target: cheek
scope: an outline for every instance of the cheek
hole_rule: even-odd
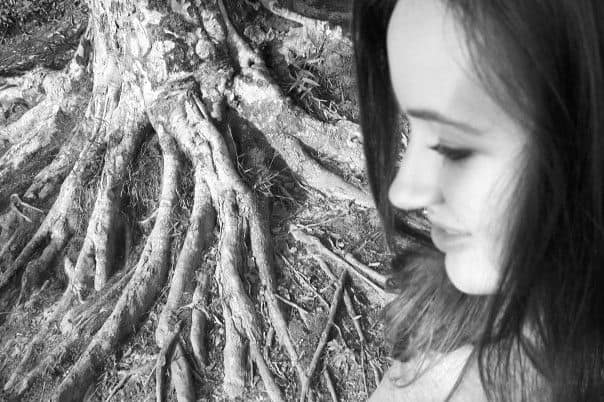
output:
[[[476,156],[466,162],[461,163],[449,162],[443,167],[441,180],[443,197],[448,209],[461,226],[475,235],[485,231],[485,217],[491,215],[493,200],[490,199],[492,164],[489,163],[487,158]]]
[[[458,289],[468,294],[488,294],[496,291],[501,269],[501,258],[510,210],[513,205],[511,196],[517,174],[511,163],[495,163],[498,161],[485,157],[477,158],[470,163],[443,169],[443,195],[450,211],[463,227],[470,231],[472,235],[471,240],[465,248],[446,254],[445,265],[449,278]]]

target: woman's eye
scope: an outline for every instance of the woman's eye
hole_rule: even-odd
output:
[[[453,161],[457,161],[465,159],[472,155],[473,151],[468,149],[452,148],[444,146],[439,144],[432,146],[428,148],[444,156],[448,159]]]

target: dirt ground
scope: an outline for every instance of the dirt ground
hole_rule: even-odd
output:
[[[280,159],[269,150],[247,153],[246,142],[258,139],[240,137],[241,123],[232,115],[229,121],[236,144],[240,171],[254,190],[272,197],[271,229],[275,247],[278,290],[291,334],[301,354],[303,367],[309,364],[327,320],[336,283],[322,269],[317,259],[320,253],[293,237],[292,231],[300,230],[319,239],[323,246],[342,258],[348,253],[377,272],[385,273],[388,259],[376,211],[331,199],[306,186],[290,174]],[[341,43],[316,43],[311,36],[300,35],[301,28],[292,23],[250,7],[243,7],[234,22],[239,30],[262,54],[283,91],[309,113],[324,121],[348,120],[358,123],[358,113],[351,48]],[[342,302],[335,318],[335,328],[330,332],[323,358],[314,378],[313,386],[318,401],[333,401],[325,377],[332,379],[338,401],[366,401],[388,364],[387,351],[383,345],[380,315],[383,304],[374,292],[366,291],[357,278],[351,278],[348,288],[357,316],[351,317]],[[88,392],[87,401],[146,401],[155,399],[155,364],[159,351],[154,340],[155,326],[166,296],[165,291],[151,312],[113,358],[106,362],[105,370]],[[4,39],[0,45],[0,76],[13,75],[37,65],[60,68],[70,59],[86,20],[85,7],[67,7],[62,17],[40,24],[33,22],[20,33]],[[59,275],[51,280],[30,302],[11,313],[11,306],[0,306],[0,384],[7,380],[24,347],[65,288]],[[132,250],[140,248],[150,228],[144,221],[158,205],[159,183],[148,173],[161,171],[161,157],[157,140],[150,135],[131,168],[125,210],[132,225]],[[210,290],[208,349],[210,365],[195,369],[198,401],[225,400],[221,387],[223,378],[221,350],[225,342],[217,288]],[[350,18],[351,0],[287,1],[293,9],[312,17],[328,19],[343,26],[346,33]],[[299,391],[294,370],[276,341],[268,341],[264,350],[278,383],[288,400],[294,400]],[[47,375],[32,385],[20,400],[29,401],[44,400],[77,356],[67,356],[60,365],[48,366]],[[182,243],[192,202],[192,182],[186,179],[179,183],[181,198],[173,235]],[[318,152],[314,157],[355,184],[366,185],[366,178],[323,158]],[[266,395],[255,386],[261,382],[257,374],[249,371],[247,400],[266,400]],[[92,207],[95,187],[100,177],[92,175],[89,182],[90,191],[82,198],[82,213],[88,213]],[[252,290],[260,285],[255,271],[244,272],[244,281]],[[18,108],[0,119],[5,124],[17,118],[25,111]],[[258,159],[266,161],[269,168],[259,171],[254,168]],[[361,341],[352,319],[358,320],[366,342]],[[214,249],[205,256],[204,264],[212,265]],[[336,276],[342,267],[330,264]],[[264,313],[265,307],[258,302],[257,308]],[[8,400],[0,389],[0,400]],[[167,399],[175,400],[172,390]]]

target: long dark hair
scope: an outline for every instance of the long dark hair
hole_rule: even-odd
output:
[[[474,345],[481,379],[489,400],[515,400],[594,401],[604,398],[604,2],[596,0],[442,0],[453,14],[463,30],[476,74],[490,94],[530,132],[530,143],[521,179],[515,189],[499,290],[490,296],[470,296],[457,291],[449,281],[442,266],[442,257],[436,251],[400,254],[393,259],[391,285],[398,290],[399,296],[386,310],[386,338],[392,343],[394,356],[402,360],[436,350],[446,352],[467,343]],[[352,31],[355,49],[362,126],[369,179],[375,200],[389,238],[396,236],[395,212],[387,200],[387,192],[396,171],[400,138],[400,116],[392,90],[386,52],[386,30],[396,0],[355,0]]]

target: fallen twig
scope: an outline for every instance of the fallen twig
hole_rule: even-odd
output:
[[[111,390],[109,394],[105,400],[105,402],[109,402],[114,395],[125,385],[127,381],[131,376],[131,372],[127,372],[122,378]]]
[[[309,327],[309,318],[310,312],[304,308],[293,302],[287,299],[276,293],[275,292],[275,297],[284,303],[296,309],[300,315],[303,321],[307,328]]]
[[[367,290],[372,290],[379,297],[381,302],[385,300],[386,292],[381,287],[365,276],[349,263],[323,245],[319,239],[314,236],[306,234],[293,225],[290,225],[289,230],[292,235],[296,240],[304,243],[311,247],[316,252],[324,256],[334,263],[352,274],[357,278],[362,280],[358,284]]]
[[[332,400],[334,402],[338,402],[338,398],[337,395],[331,376],[327,367],[323,370],[323,375]]]
[[[326,346],[330,331],[334,323],[335,316],[345,287],[346,275],[346,270],[340,276],[337,288],[334,294],[327,322],[322,332],[316,349],[310,364],[307,370],[307,375],[305,380],[302,385],[301,393],[299,398],[300,402],[305,402],[311,379],[318,364],[323,350]]]
[[[364,334],[360,325],[360,316],[356,312],[351,298],[348,289],[345,289],[344,292],[343,297],[347,311],[352,321],[359,338],[361,345],[365,345],[365,339]],[[328,266],[326,262],[320,257],[316,257],[317,262],[321,268],[331,280],[335,282],[337,278],[336,277]]]
[[[329,304],[325,299],[312,285],[301,273],[297,271],[291,262],[284,256],[278,253],[277,254],[290,268],[302,283],[318,298],[322,305],[328,309],[331,308]]]
[[[382,287],[384,287],[387,281],[387,277],[377,272],[368,266],[358,261],[351,253],[347,253],[343,256],[345,260],[352,265],[357,269],[377,283]]]

